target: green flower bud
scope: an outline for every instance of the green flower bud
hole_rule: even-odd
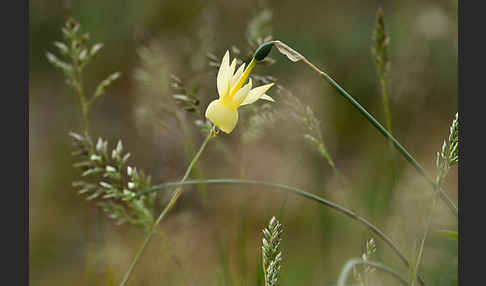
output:
[[[265,58],[269,53],[274,44],[271,42],[266,42],[262,44],[256,49],[256,50],[254,54],[254,58],[258,61],[265,59]]]

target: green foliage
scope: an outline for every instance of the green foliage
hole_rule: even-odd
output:
[[[156,226],[165,215],[165,210],[154,225],[154,212],[155,192],[139,193],[151,187],[151,178],[142,171],[127,165],[130,154],[123,154],[123,146],[120,140],[113,150],[108,150],[108,142],[100,137],[95,145],[87,132],[87,123],[84,135],[72,133],[76,149],[73,154],[81,159],[74,166],[82,170],[82,180],[72,184],[78,188],[80,194],[85,194],[87,200],[94,201],[113,219],[119,224],[126,223],[142,227],[147,231]],[[142,92],[155,95],[157,105],[152,101],[150,105],[156,113],[166,113],[180,121],[188,114],[194,118],[194,124],[207,132],[211,132],[211,125],[205,118],[200,104],[202,92],[199,85],[186,82],[168,71],[161,45],[152,43],[139,49],[141,64],[135,71],[135,79],[143,87]],[[82,79],[82,72],[87,63],[101,50],[103,44],[96,44],[90,47],[86,44],[89,38],[87,34],[81,35],[79,24],[70,19],[63,29],[65,42],[54,42],[60,54],[69,60],[63,61],[51,53],[47,53],[47,60],[65,73],[67,83],[74,89],[81,99],[81,104],[85,118],[90,104],[105,93],[105,89],[121,75],[116,72],[99,83],[89,100],[85,100]],[[265,127],[284,118],[294,118],[303,128],[303,136],[335,170],[335,164],[326,147],[321,130],[321,122],[315,115],[311,107],[303,104],[298,97],[287,91],[287,96],[281,99],[285,109],[277,109],[275,104],[260,104],[246,108],[244,112],[254,112],[249,118],[243,139],[254,140],[262,135]],[[262,262],[265,286],[278,286],[282,257],[280,247],[282,226],[273,216],[267,227],[263,231]],[[232,55],[236,57],[238,65],[250,59],[256,47],[272,39],[269,33],[271,14],[268,10],[263,10],[249,23],[247,31],[249,47],[244,52],[236,46],[231,47]],[[377,20],[373,38],[372,54],[376,64],[385,101],[389,74],[388,37],[386,33],[382,9],[377,12]],[[436,184],[441,185],[450,167],[458,163],[458,121],[457,113],[450,130],[449,141],[437,155],[437,166],[439,170]],[[354,276],[361,285],[369,285],[369,275],[374,269],[371,263],[353,267]],[[366,262],[370,260],[376,251],[374,240],[370,239],[366,243],[361,259]],[[264,84],[277,81],[273,76],[252,74],[253,81],[257,84]],[[209,66],[219,68],[220,58],[208,53]],[[192,162],[181,182],[186,181],[191,169],[207,142],[205,142],[201,150]],[[182,192],[182,187],[178,188],[167,208],[169,210]],[[349,210],[345,214],[369,225],[367,221],[358,217]],[[275,63],[273,59],[266,57],[262,62],[267,65]],[[457,239],[457,232],[441,231],[446,234]],[[278,92],[286,91],[281,85],[277,85]],[[131,267],[126,278],[130,277]],[[146,241],[140,253],[145,249]],[[391,131],[391,124],[386,125]],[[132,265],[136,263],[138,256]]]
[[[73,186],[79,189],[78,193],[88,195],[86,199],[90,201],[97,200],[99,205],[111,219],[116,220],[117,224],[129,223],[143,228],[148,231],[153,223],[154,219],[153,215],[155,199],[156,195],[151,193],[137,196],[137,192],[147,189],[151,186],[151,178],[142,171],[134,167],[127,166],[127,162],[130,156],[130,153],[123,154],[123,146],[120,140],[115,148],[109,152],[108,147],[108,142],[100,137],[95,146],[87,133],[83,136],[75,133],[69,133],[74,140],[74,144],[75,150],[72,155],[79,157],[81,161],[74,164],[74,167],[79,168],[83,171],[81,176],[83,180],[73,182]]]
[[[282,230],[282,226],[275,217],[272,217],[269,223],[268,227],[263,230],[262,249],[262,257],[264,276],[265,282],[265,286],[274,286],[278,285],[278,276],[280,272],[281,267],[282,255],[280,250],[280,246]]]

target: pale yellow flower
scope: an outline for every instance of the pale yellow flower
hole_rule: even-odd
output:
[[[251,78],[246,85],[243,85],[248,77],[256,62],[254,57],[246,69],[244,62],[235,73],[236,63],[235,58],[230,65],[230,57],[227,50],[217,74],[217,89],[219,94],[219,98],[211,102],[208,106],[205,115],[209,120],[221,130],[226,133],[230,133],[234,128],[238,120],[238,107],[253,103],[259,99],[274,101],[271,97],[264,93],[272,87],[274,83],[264,85],[252,89],[252,83]]]

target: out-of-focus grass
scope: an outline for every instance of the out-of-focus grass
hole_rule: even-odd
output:
[[[94,107],[91,116],[93,133],[113,141],[122,138],[126,149],[132,153],[134,163],[153,175],[155,182],[172,181],[180,177],[188,163],[180,139],[163,132],[157,133],[137,125],[135,110],[144,94],[137,92],[133,73],[139,62],[136,49],[155,38],[164,47],[167,69],[187,79],[192,68],[204,68],[204,55],[198,52],[206,36],[205,48],[219,56],[233,44],[245,45],[247,23],[263,7],[271,8],[273,35],[296,47],[335,78],[383,123],[384,118],[374,64],[370,55],[371,35],[378,1],[275,2],[173,1],[31,1],[30,6],[30,125],[30,281],[32,285],[109,285],[110,279],[118,282],[143,238],[139,230],[128,226],[116,227],[93,206],[76,194],[70,183],[79,174],[71,165],[69,131],[77,129],[78,104],[63,82],[62,75],[49,65],[44,54],[60,36],[59,30],[71,11],[95,40],[105,43],[104,55],[87,67],[87,84],[117,69],[124,75]],[[276,192],[262,192],[256,187],[239,187],[215,186],[210,188],[204,201],[194,192],[187,192],[163,224],[167,238],[155,237],[130,281],[134,285],[255,285],[261,272],[260,247],[261,230],[270,217],[279,214],[284,203],[282,223],[285,228],[282,244],[283,259],[280,285],[320,284],[333,285],[346,261],[361,254],[363,244],[371,235],[361,226],[311,202]],[[416,250],[413,242],[422,235],[417,224],[426,214],[427,185],[401,158],[397,158],[398,180],[390,198],[384,197],[392,186],[388,143],[330,88],[305,69],[290,67],[282,56],[271,54],[277,61],[272,67],[256,67],[255,71],[273,75],[305,103],[312,106],[318,118],[330,153],[349,183],[349,188],[341,189],[329,165],[304,143],[291,121],[281,121],[253,143],[243,144],[234,138],[242,135],[241,129],[218,139],[234,145],[236,164],[225,156],[216,145],[209,147],[200,164],[207,177],[242,177],[296,185],[352,208],[382,228],[412,257]],[[384,5],[385,19],[391,39],[392,93],[390,100],[394,134],[431,174],[435,176],[435,154],[448,134],[450,121],[457,108],[457,5],[446,1],[403,1]],[[421,272],[429,285],[449,285],[457,270],[457,245],[432,231],[426,243]],[[404,270],[399,260],[377,239],[377,258],[398,269]],[[434,224],[454,228],[455,222],[442,205],[435,216]],[[457,172],[452,168],[444,188],[452,198],[457,199]],[[207,80],[204,88],[216,96],[215,78],[202,77],[193,80]],[[166,248],[171,246],[174,257]]]

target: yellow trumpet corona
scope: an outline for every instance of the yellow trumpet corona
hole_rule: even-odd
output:
[[[233,59],[230,66],[230,58],[229,53],[227,50],[220,65],[217,77],[217,88],[219,96],[218,100],[213,100],[207,107],[205,115],[211,122],[224,132],[229,134],[236,126],[238,119],[238,107],[253,103],[260,99],[274,101],[271,97],[264,93],[272,87],[274,83],[264,85],[252,89],[252,83],[251,78],[245,86],[244,84],[256,62],[254,57],[246,68],[244,62],[235,73],[236,63],[236,59]]]

